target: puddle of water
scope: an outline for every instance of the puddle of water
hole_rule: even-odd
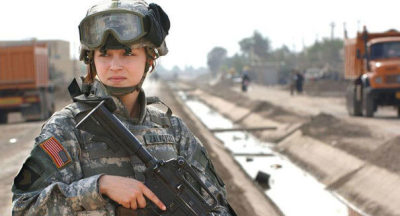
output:
[[[301,215],[314,216],[348,216],[347,207],[330,193],[324,189],[324,186],[317,181],[311,176],[304,172],[284,157],[271,150],[272,143],[268,143],[262,142],[252,135],[246,132],[234,131],[236,132],[230,132],[214,133],[218,138],[223,141],[225,145],[232,153],[241,156],[234,156],[239,163],[252,179],[255,179],[259,170],[270,175],[269,183],[270,189],[265,192],[267,196],[271,198],[286,216],[297,216]],[[231,128],[234,126],[232,122],[221,115],[214,111],[204,104],[198,101],[186,98],[183,92],[178,93],[186,103],[206,126],[211,129],[222,128]],[[257,154],[267,154],[270,156],[257,156]]]
[[[228,119],[225,118],[216,112],[210,109],[209,107],[198,101],[192,100],[186,100],[185,102],[195,113],[197,115],[201,113],[201,120],[209,129],[228,128],[232,128],[233,126],[232,122]]]
[[[248,174],[254,179],[259,171],[270,174],[270,182],[269,180],[270,189],[265,192],[277,205],[285,215],[290,216],[306,215],[309,216],[313,215],[318,216],[344,216],[348,215],[346,206],[338,200],[331,194],[325,190],[323,185],[318,182],[311,176],[304,172],[289,161],[279,156],[273,157],[253,157],[252,161],[246,161],[247,157],[241,156],[235,158],[245,169]],[[279,164],[282,168],[275,168],[275,164]]]
[[[247,133],[241,132],[223,132],[221,133],[215,133],[215,136],[221,140],[223,140],[225,144],[229,143],[229,144],[225,146],[234,154],[273,154],[273,150],[272,152],[269,144],[263,143],[262,143],[256,139],[253,135]]]

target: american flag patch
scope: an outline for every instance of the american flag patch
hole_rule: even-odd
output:
[[[40,146],[51,158],[57,167],[57,168],[61,168],[63,167],[70,162],[71,162],[71,158],[68,155],[66,151],[62,145],[58,142],[56,138],[52,137],[51,137],[40,144]]]

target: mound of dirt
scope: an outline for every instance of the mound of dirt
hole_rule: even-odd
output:
[[[302,133],[306,135],[320,140],[335,147],[343,150],[363,160],[369,160],[375,153],[374,151],[382,144],[382,140],[378,137],[374,136],[374,133],[368,128],[364,126],[350,123],[326,113],[322,113],[314,117],[312,117],[311,121],[303,125],[300,129]]]
[[[368,128],[362,126],[349,123],[343,121],[337,118],[332,115],[326,113],[322,113],[312,118],[311,117],[311,121],[304,125],[301,129],[304,134],[321,139],[326,139],[330,137],[339,137],[343,136],[350,137],[367,137],[371,134]]]
[[[388,141],[376,150],[374,152],[373,156],[370,157],[368,161],[378,166],[383,167],[387,169],[397,173],[400,174],[400,168],[399,166],[400,162],[400,158],[398,154],[400,151],[400,136],[398,136]]]

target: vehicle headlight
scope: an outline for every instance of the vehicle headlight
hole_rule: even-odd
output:
[[[381,84],[382,84],[382,77],[376,77],[375,80],[376,83]]]

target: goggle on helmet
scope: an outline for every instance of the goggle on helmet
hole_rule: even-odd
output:
[[[157,49],[159,55],[165,55],[168,51],[166,47],[164,39],[168,33],[170,25],[168,16],[158,5],[154,4],[147,5],[144,1],[125,0],[119,1],[118,0],[97,5],[89,9],[86,17],[81,22],[79,26],[80,41],[83,47],[88,50],[93,50],[102,47],[110,34],[120,43],[126,45],[130,45],[134,44],[140,46],[147,46]]]

